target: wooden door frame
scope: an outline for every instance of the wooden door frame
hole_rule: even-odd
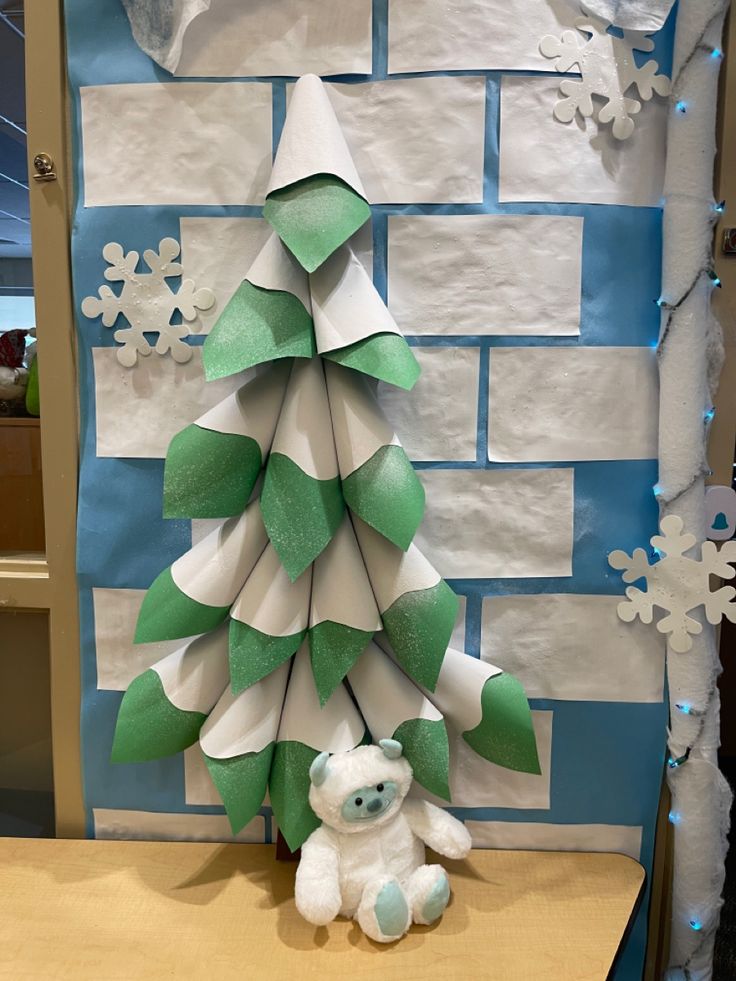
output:
[[[27,130],[33,264],[41,406],[40,422],[46,541],[46,557],[19,555],[0,557],[0,608],[49,610],[52,745],[56,830],[57,837],[85,837],[86,821],[82,789],[80,743],[80,643],[76,562],[76,528],[78,469],[78,430],[76,347],[73,311],[70,252],[71,176],[67,146],[67,89],[62,0],[25,0]],[[42,151],[52,156],[58,179],[46,182],[34,181],[33,156]]]

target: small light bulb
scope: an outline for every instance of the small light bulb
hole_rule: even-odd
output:
[[[705,421],[710,422],[714,419],[716,412],[715,407],[710,408],[705,414]]]
[[[669,821],[674,825],[679,825],[682,819],[679,812],[671,811],[668,816]]]
[[[681,703],[676,706],[678,710],[687,715],[691,714],[692,706],[688,703]]]
[[[676,109],[681,113],[685,113],[687,110],[687,103],[681,100],[676,103]]]
[[[700,931],[702,928],[702,924],[698,919],[694,919],[689,921],[691,928],[695,931]]]
[[[711,53],[711,58],[712,58],[716,60],[721,58],[723,53],[722,52],[719,48],[714,48]]]
[[[659,484],[655,484],[652,490],[655,497],[659,497],[662,492],[662,488]]]

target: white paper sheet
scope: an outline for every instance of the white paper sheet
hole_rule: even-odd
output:
[[[171,566],[170,573],[174,584],[188,597],[199,603],[215,607],[230,606],[245,582],[263,551],[268,540],[258,502],[250,504],[243,514],[228,519],[175,561]]]
[[[125,691],[135,677],[150,668],[155,663],[185,645],[187,639],[179,639],[146,644],[134,644],[135,627],[141,605],[147,590],[137,589],[94,588],[92,592],[94,613],[97,678],[97,687],[101,690]]]
[[[242,373],[208,382],[204,378],[201,347],[194,348],[192,359],[184,364],[178,364],[171,359],[153,355],[140,359],[135,370],[128,369],[118,363],[115,348],[92,348],[95,390],[96,414],[97,456],[121,458],[165,458],[169,444],[174,435],[236,390],[256,372]]]
[[[169,840],[261,843],[265,842],[265,818],[259,814],[237,834],[233,836],[228,818],[224,815],[153,812],[94,808],[93,813],[95,838],[99,840],[129,840],[162,841]]]
[[[501,89],[499,196],[500,202],[523,201],[573,202],[655,207],[661,203],[663,185],[668,101],[658,97],[644,104],[636,119],[635,133],[625,141],[615,140],[608,126],[598,127],[595,121],[561,123],[553,117],[553,110],[558,98],[559,78],[521,77],[503,77]]]
[[[311,666],[308,643],[306,640],[295,656],[278,734],[278,742],[297,741],[318,751],[332,753],[349,751],[360,743],[364,736],[365,725],[344,684],[339,684],[324,706],[320,706]]]
[[[523,850],[607,852],[627,855],[638,861],[640,857],[642,833],[641,826],[608,825],[602,824],[552,824],[529,822],[492,821],[469,821],[464,822],[472,837],[474,848],[485,848]]]
[[[80,91],[85,206],[140,205],[231,205],[262,204],[271,163],[272,127],[271,86],[265,83],[202,83],[147,83],[82,87]]]
[[[581,272],[583,218],[551,215],[456,215],[448,216],[391,216],[388,221],[388,304],[401,330],[414,334],[485,335],[579,335],[580,324]]]
[[[545,810],[550,808],[550,786],[553,713],[548,711],[533,711],[532,715],[541,769],[541,775],[513,771],[487,761],[475,753],[461,736],[450,735],[450,784],[453,807],[491,807],[521,809],[540,809]],[[441,806],[448,806],[446,802],[426,792],[415,781],[410,796],[424,797]]]
[[[486,597],[483,601],[481,656],[518,677],[530,698],[617,702],[661,702],[663,695],[665,639],[649,626],[638,622],[626,625],[616,615],[621,596],[561,594]]]
[[[656,459],[658,452],[658,372],[656,352],[650,348],[558,347],[493,349],[490,356],[488,459],[498,462],[559,462],[563,461]]]
[[[222,805],[222,799],[213,781],[209,771],[200,745],[197,743],[184,751],[184,770],[185,804],[190,805]]]
[[[199,311],[191,332],[208,333],[241,283],[270,233],[270,226],[260,218],[182,217],[180,222],[181,261],[184,277],[193,279],[195,283],[205,284],[214,292],[216,300],[214,307],[206,311]],[[369,220],[348,240],[350,247],[371,275],[372,272],[372,225]]]
[[[293,76],[314,72],[319,75],[329,75],[355,73],[370,74],[372,57],[371,42],[371,0],[280,0],[266,4],[245,3],[241,0],[211,0],[210,9],[195,19],[184,36],[179,63],[175,72],[176,76],[231,77],[282,75]]]
[[[379,402],[389,422],[399,436],[406,452],[412,461],[475,461],[476,453],[479,363],[479,348],[412,347],[412,351],[421,367],[420,378],[410,393],[379,381],[378,390]]]
[[[485,79],[480,77],[427,77],[352,84],[328,84],[327,89],[370,203],[477,203],[482,201],[485,111]]]
[[[547,34],[561,35],[563,29],[572,27],[575,17],[580,14],[580,5],[573,0],[475,0],[471,3],[449,4],[444,0],[389,0],[389,34],[388,69],[390,73],[454,70],[495,69],[548,71],[549,64],[539,51],[540,38]]]
[[[426,491],[425,517],[415,539],[415,543],[444,578],[494,578],[563,577],[572,575],[573,509],[573,469],[530,470],[426,470],[418,472]]]
[[[584,0],[586,8],[591,12],[608,20],[620,28],[650,32],[658,30],[663,26],[674,4],[674,0]]]
[[[122,0],[123,6],[129,18],[134,38],[141,48],[160,65],[170,72],[174,71],[181,55],[183,41],[187,30],[193,20],[203,12],[208,10],[211,0],[168,0],[164,8],[155,0]]]

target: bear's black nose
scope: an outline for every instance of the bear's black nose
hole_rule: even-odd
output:
[[[375,813],[381,809],[382,805],[382,800],[379,798],[374,798],[369,802],[367,806],[367,810],[371,813]]]

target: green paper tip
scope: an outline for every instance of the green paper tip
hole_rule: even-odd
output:
[[[459,605],[457,596],[444,581],[440,580],[436,585],[423,590],[409,591],[397,599],[382,615],[385,630],[398,662],[413,679],[431,692],[435,689],[444,658],[456,621]]]
[[[512,770],[539,775],[541,771],[531,713],[526,695],[520,682],[511,675],[505,673],[487,678],[481,693],[482,718],[480,723],[473,729],[463,733],[463,738],[476,753],[491,762]]]
[[[309,629],[309,644],[312,669],[320,703],[323,707],[368,645],[373,636],[373,631],[366,631],[331,621],[323,621]]]
[[[118,713],[111,755],[112,763],[132,763],[149,761],[173,755],[187,748],[196,742],[201,728],[207,716],[199,712],[182,710],[174,706],[166,696],[161,679],[156,671],[149,669],[134,679],[124,694]]]
[[[411,390],[420,376],[421,369],[417,360],[405,339],[400,335],[389,333],[380,333],[364,339],[340,349],[323,354],[324,358],[406,390]]]
[[[343,480],[342,488],[345,501],[353,512],[395,545],[405,551],[409,548],[423,516],[425,501],[424,488],[402,447],[395,445],[387,445],[380,448],[369,460]]]
[[[334,175],[317,174],[272,192],[267,197],[262,215],[271,225],[302,266],[309,272],[313,272],[370,217],[370,208],[366,201],[347,184]]]

